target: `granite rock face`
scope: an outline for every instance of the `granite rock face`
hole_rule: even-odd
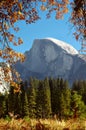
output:
[[[33,46],[32,47],[29,51],[25,52],[26,60],[22,63],[19,62],[15,64],[16,71],[17,70],[20,74],[22,79],[25,80],[30,78],[28,77],[35,77],[41,79],[45,78],[46,77],[52,77],[54,78],[61,77],[68,80],[71,83],[73,83],[74,80],[82,79],[86,79],[86,56],[84,55],[80,55],[76,49],[75,49],[70,45],[61,41],[51,38],[48,38],[44,39],[38,39],[34,40]]]
[[[0,93],[1,93],[5,94],[3,93],[8,92],[10,84],[10,82],[8,82],[5,80],[5,76],[4,69],[2,68],[7,67],[11,67],[9,65],[2,62],[0,62]],[[12,75],[10,70],[7,74],[8,74],[10,79],[12,79]]]

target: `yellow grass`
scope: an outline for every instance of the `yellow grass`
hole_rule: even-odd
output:
[[[0,130],[86,130],[86,120],[75,119],[71,119],[66,121],[63,120],[61,121],[50,119],[39,119],[41,120],[32,119],[28,120],[24,119],[11,119],[10,121],[2,119],[0,119]]]

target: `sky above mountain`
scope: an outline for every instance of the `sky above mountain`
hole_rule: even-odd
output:
[[[16,34],[16,36],[20,36],[23,40],[24,44],[20,45],[22,46],[15,47],[13,48],[17,51],[22,52],[24,53],[27,49],[28,51],[32,46],[34,39],[39,39],[43,38],[50,37],[63,41],[70,44],[75,48],[78,50],[80,49],[80,43],[76,41],[73,35],[74,30],[72,24],[70,24],[69,19],[70,15],[70,11],[69,13],[64,15],[64,18],[60,20],[56,20],[55,18],[55,14],[53,13],[50,19],[46,19],[46,14],[43,12],[40,13],[41,19],[32,24],[27,24],[23,21],[24,22],[19,22],[16,24],[20,27],[20,31]]]

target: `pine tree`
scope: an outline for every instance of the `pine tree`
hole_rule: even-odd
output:
[[[3,116],[6,117],[4,116],[8,115],[8,93],[5,93],[3,100],[2,106],[3,110]]]
[[[28,96],[29,110],[29,117],[34,118],[36,117],[36,92],[34,87],[32,85],[30,88],[29,86],[28,92]]]
[[[28,98],[27,94],[24,89],[24,85],[25,84],[21,83],[21,92],[20,96],[21,108],[21,115],[22,117],[27,116],[29,116],[29,109]]]
[[[49,81],[50,90],[51,98],[51,106],[52,114],[53,114],[55,109],[54,108],[54,96],[53,98],[54,94],[54,87],[53,78],[50,78]]]
[[[69,116],[70,112],[70,105],[71,99],[70,101],[71,96],[71,92],[69,88],[68,82],[66,81],[61,81],[63,82],[63,86],[61,91],[60,100],[60,113],[62,114],[60,114],[62,118],[67,117]],[[61,83],[61,85],[62,85],[62,84]]]
[[[42,118],[43,116],[42,117],[42,113],[43,107],[42,109],[43,103],[43,97],[44,99],[43,90],[43,81],[41,81],[40,80],[39,85],[37,89],[36,102],[36,117],[38,118]]]
[[[29,108],[28,99],[26,91],[24,97],[24,103],[23,110],[24,114],[23,112],[24,116],[29,116]]]
[[[64,98],[66,106],[66,109],[64,114],[66,115],[64,116],[69,116],[70,112],[70,108],[71,98],[71,92],[70,87],[67,80],[65,80],[64,83],[64,90],[63,95],[64,93]]]
[[[43,83],[43,90],[44,94],[43,103],[43,107],[42,105],[43,109],[43,117],[45,118],[49,118],[51,114],[51,98],[50,89],[49,82],[48,78],[46,78]]]
[[[51,85],[50,87],[51,89],[51,99],[52,111],[54,115],[55,113],[60,120],[62,118],[69,115],[70,111],[70,93],[71,95],[69,87],[68,82],[63,80],[61,77],[61,79],[57,78],[59,79],[54,79],[50,81]]]
[[[60,107],[59,111],[60,110],[58,114],[60,121],[63,117],[64,119],[64,115],[66,108],[66,106],[64,96],[62,92],[59,98],[60,100],[59,109]]]
[[[86,106],[86,80],[84,80],[83,83],[84,90],[82,96],[82,100],[83,100]]]
[[[3,117],[4,112],[3,109],[3,103],[4,97],[0,92],[0,118]]]
[[[74,91],[73,91],[71,95],[71,105],[73,116],[74,118],[82,116],[85,116],[86,118],[86,106],[82,100],[82,96],[76,93],[78,92]]]
[[[51,110],[52,108],[52,113],[53,115],[58,114],[58,108],[59,110],[58,106],[59,108],[59,103],[58,99],[59,95],[59,88],[58,90],[59,86],[59,80],[60,82],[59,78],[57,79],[50,79],[49,82],[51,95],[51,108],[52,106]]]
[[[14,94],[14,115],[16,115],[20,116],[21,114],[21,103],[20,96],[20,92],[18,92]]]
[[[86,105],[86,81],[77,81],[76,83],[76,80],[73,84],[72,89],[72,91],[76,91],[78,94],[82,96],[82,99]]]
[[[42,118],[49,118],[51,113],[51,97],[50,92],[49,81],[47,78],[43,81],[40,81],[39,84],[39,88],[38,86],[37,93],[36,104],[37,114],[36,112],[37,117]]]
[[[81,81],[76,81],[73,83],[72,90],[79,92],[77,93],[81,95],[82,95],[84,91],[84,86],[83,81],[79,80]]]
[[[10,89],[8,97],[8,112],[14,113],[14,98],[15,98],[14,94],[14,90],[13,86],[10,86]]]
[[[78,80],[76,80],[73,82],[72,89],[73,90],[77,91],[78,87]]]

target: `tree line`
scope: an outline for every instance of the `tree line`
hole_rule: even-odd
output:
[[[15,115],[20,118],[26,117],[33,118],[50,118],[56,115],[57,118],[61,120],[61,119],[65,119],[73,117],[75,118],[78,117],[86,117],[86,112],[85,114],[86,108],[86,81],[75,81],[72,86],[72,88],[69,87],[68,81],[64,80],[61,78],[54,79],[52,78],[46,78],[43,80],[39,80],[34,78],[30,78],[29,83],[29,87],[27,81],[19,83],[20,87],[20,91],[16,92],[15,89],[15,85],[11,85],[9,90],[9,94],[7,91],[5,94],[1,94],[0,92],[0,119],[1,117],[5,117],[10,114],[8,113],[12,113]]]

